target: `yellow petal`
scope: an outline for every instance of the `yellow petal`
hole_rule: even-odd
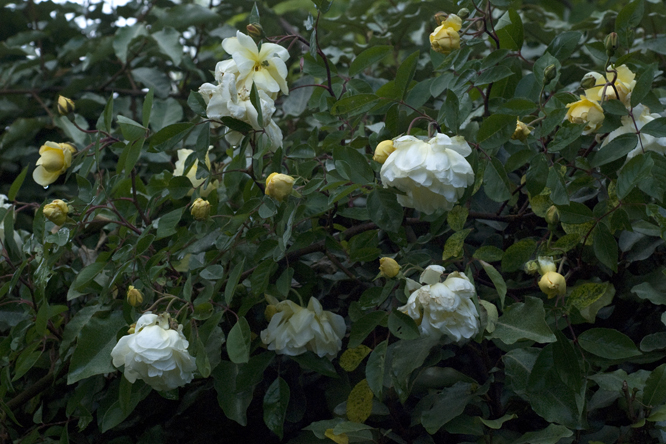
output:
[[[58,149],[45,149],[42,153],[36,164],[41,166],[47,171],[51,173],[57,173],[59,174],[62,169],[66,168],[65,163],[65,156],[62,150]],[[70,158],[71,160],[71,153]]]

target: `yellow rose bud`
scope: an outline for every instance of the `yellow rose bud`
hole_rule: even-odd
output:
[[[380,260],[380,264],[379,269],[382,276],[386,278],[392,278],[396,276],[399,272],[401,267],[394,259],[387,257],[381,257]]]
[[[516,128],[514,132],[511,137],[514,140],[519,140],[524,142],[528,137],[531,132],[531,127],[522,122],[519,119],[517,122]]]
[[[461,18],[454,14],[450,14],[430,35],[429,37],[432,49],[437,52],[444,54],[448,54],[451,52],[460,48],[460,37],[458,33],[462,26],[462,22]]]
[[[385,140],[379,143],[376,148],[374,153],[373,160],[377,161],[378,163],[382,164],[386,161],[390,154],[394,152],[396,149],[393,144],[393,141],[389,139],[390,140]]]
[[[288,175],[273,172],[270,174],[266,180],[265,194],[281,202],[291,194],[295,180],[294,178]]]
[[[614,32],[609,33],[604,40],[604,45],[606,50],[606,54],[610,57],[614,55],[616,50],[618,46],[618,34]]]
[[[264,35],[264,32],[263,27],[259,24],[255,23],[251,23],[246,26],[246,29],[249,35],[257,39],[261,39]]]
[[[584,129],[583,134],[588,134],[595,131],[601,127],[604,119],[604,114],[602,108],[597,101],[590,100],[585,96],[580,96],[581,100],[565,105],[568,109],[566,117],[571,123],[578,124],[586,124]]]
[[[470,11],[466,8],[462,8],[458,11],[457,15],[463,20],[470,16]]]
[[[68,98],[63,96],[58,96],[57,107],[59,113],[64,116],[74,111],[76,106],[72,100]]]
[[[57,199],[44,206],[43,213],[46,218],[58,226],[62,226],[66,222],[68,213],[68,204],[61,200]]]
[[[194,219],[200,221],[204,220],[208,218],[210,213],[210,204],[208,201],[201,198],[197,198],[191,207],[190,212]]]
[[[559,223],[560,219],[560,215],[559,211],[556,206],[552,205],[547,211],[545,218],[546,222],[549,224],[555,224]]]
[[[559,273],[553,271],[549,271],[543,275],[538,285],[543,293],[547,294],[549,299],[557,296],[561,296],[566,294],[566,281],[564,277]]]
[[[127,301],[131,306],[136,307],[142,304],[143,300],[143,296],[140,290],[136,289],[134,286],[130,285],[127,292]]]

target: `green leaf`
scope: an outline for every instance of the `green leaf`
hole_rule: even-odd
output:
[[[263,400],[263,416],[264,422],[268,428],[276,434],[281,440],[283,437],[283,427],[286,415],[290,397],[290,390],[286,381],[279,376],[268,388]]]
[[[339,378],[334,366],[328,358],[318,356],[309,350],[308,352],[295,356],[290,356],[291,359],[298,363],[301,368],[314,371],[325,376],[335,378]]]
[[[538,356],[541,349],[533,348],[518,348],[510,351],[502,357],[504,363],[508,386],[518,395],[523,396],[526,394],[527,385],[530,373]]]
[[[231,361],[236,364],[247,363],[249,360],[251,337],[250,327],[247,321],[244,317],[239,317],[238,321],[230,331],[227,338],[227,352]]]
[[[469,234],[471,233],[472,229],[461,230],[463,231],[454,232],[447,240],[444,247],[442,258],[442,260],[446,260],[450,258],[457,258],[462,256],[463,254],[464,241]]]
[[[484,85],[496,82],[503,79],[514,75],[514,73],[508,66],[502,65],[498,65],[489,68],[485,70],[475,79],[473,81],[475,85]]]
[[[620,360],[640,356],[641,352],[637,349],[634,343],[629,337],[614,329],[606,328],[593,328],[580,334],[578,338],[579,345],[585,350],[597,356],[608,359],[615,360]]]
[[[417,50],[405,58],[398,69],[395,80],[395,85],[398,90],[400,99],[404,99],[406,93],[415,74],[419,58],[420,52]]]
[[[520,51],[523,45],[524,35],[523,24],[519,14],[514,9],[509,9],[498,21],[496,27],[496,32],[500,43],[499,47],[505,49]]]
[[[447,222],[451,228],[455,231],[459,231],[463,229],[469,213],[469,210],[465,207],[457,205],[447,214]]]
[[[499,418],[493,420],[485,419],[481,417],[477,417],[483,424],[492,429],[497,430],[502,429],[503,424],[508,421],[519,417],[515,414],[507,414]]]
[[[617,242],[606,226],[600,223],[597,226],[593,236],[593,246],[595,255],[600,262],[615,272],[618,270],[618,246]]]
[[[581,310],[591,305],[602,297],[606,293],[609,283],[584,283],[586,284],[576,285],[567,299],[567,303]]]
[[[184,206],[168,213],[160,218],[157,222],[157,228],[156,239],[161,239],[166,237],[171,236],[176,233],[176,228],[182,216],[184,210]]]
[[[103,123],[104,121],[104,130],[108,133],[110,133],[112,128],[111,126],[112,124],[114,105],[113,95],[111,95],[108,100],[105,107],[103,114],[104,118]]]
[[[483,181],[484,183],[484,190],[487,196],[492,200],[496,202],[503,202],[511,198],[511,185],[509,181],[503,165],[497,158],[493,158],[487,164],[485,169]]]
[[[396,195],[390,191],[382,188],[376,188],[368,195],[366,204],[371,220],[380,228],[391,233],[397,233],[401,226],[403,219],[403,207],[397,201]]]
[[[125,149],[128,152],[125,155],[124,164],[125,178],[129,175],[141,155],[142,150],[145,140],[144,138],[140,138],[140,139],[130,142]]]
[[[333,0],[312,0],[315,6],[322,14],[326,14],[330,9],[333,2]]]
[[[555,134],[552,140],[548,145],[548,152],[558,152],[566,148],[580,137],[585,127],[585,124],[570,124],[569,122],[565,122]]]
[[[358,74],[368,67],[380,61],[392,52],[393,47],[388,45],[380,45],[376,46],[372,46],[366,49],[356,56],[352,62],[349,69],[349,75],[354,76]]]
[[[501,274],[491,265],[483,260],[479,260],[486,273],[487,273],[494,285],[500,299],[500,307],[503,311],[504,307],[504,304],[507,291],[507,287],[505,282]]]
[[[340,115],[345,114],[354,115],[363,113],[371,109],[379,99],[378,95],[365,93],[366,94],[358,94],[344,97],[335,103],[331,108],[330,113],[333,115]]]
[[[452,90],[448,90],[446,95],[446,99],[443,107],[441,112],[444,111],[444,120],[447,126],[451,131],[458,132],[460,124],[460,105],[459,100],[457,96]],[[438,117],[438,121],[440,120]]]
[[[148,35],[148,34],[143,23],[137,23],[131,26],[119,27],[113,40],[113,47],[116,55],[124,65],[127,61],[127,58],[129,47],[132,41],[137,38]],[[108,132],[108,125],[107,130]]]
[[[526,433],[521,437],[510,444],[557,444],[561,439],[571,437],[574,433],[563,425],[550,424],[549,426],[544,429],[538,431]]]
[[[644,14],[644,4],[643,0],[635,0],[625,6],[624,6],[618,14],[615,21],[615,30],[618,35],[618,40],[619,46],[626,48],[632,47],[633,37],[633,29],[630,29],[638,26]],[[635,106],[632,99],[632,107]]]
[[[395,389],[401,402],[405,402],[409,396],[413,379],[410,377],[413,371],[422,366],[423,363],[430,353],[431,349],[435,346],[438,341],[432,338],[424,337],[424,338],[413,340],[401,340],[392,345],[390,374]]]
[[[122,311],[112,311],[96,312],[85,324],[78,335],[77,344],[71,359],[67,379],[67,384],[71,384],[94,375],[113,372],[116,370],[111,361],[111,351],[117,342],[116,337],[119,330],[127,325],[123,317]]]
[[[642,154],[639,154],[627,162],[620,171],[617,182],[616,192],[619,199],[624,199],[633,189],[637,185],[646,177],[650,175],[654,163],[651,158]]]
[[[9,201],[15,201],[17,194],[21,187],[27,174],[28,168],[26,165],[17,177],[13,182],[8,192],[7,197]]]
[[[353,348],[358,347],[365,339],[380,323],[384,322],[388,314],[383,311],[376,311],[366,314],[352,324],[348,347]]]
[[[153,104],[154,92],[151,88],[146,96],[143,103],[142,112],[142,122],[144,127],[148,127],[150,120],[151,113]]]
[[[171,59],[175,66],[179,66],[181,62],[183,51],[183,47],[180,43],[181,34],[171,27],[166,27],[161,30],[152,34],[152,36],[158,47],[161,53],[165,55]],[[144,124],[145,127],[148,124]]]
[[[226,304],[229,305],[233,297],[237,286],[239,282],[239,279],[244,267],[245,258],[243,258],[240,263],[236,264],[230,274],[226,285],[224,295]]]
[[[27,347],[21,352],[16,360],[14,368],[14,375],[11,381],[13,382],[18,380],[34,366],[42,354],[42,350],[37,351],[37,348],[41,345],[40,342],[35,342]]]
[[[463,412],[468,403],[472,400],[473,396],[472,388],[470,383],[462,382],[458,382],[451,387],[443,389],[435,398],[432,407],[421,414],[421,423],[428,433],[435,434],[440,428]]]
[[[481,247],[474,252],[473,257],[476,259],[482,260],[486,262],[494,262],[502,260],[504,253],[505,252],[495,246],[487,245]]]
[[[76,276],[70,288],[77,292],[83,291],[90,282],[98,276],[98,275],[104,268],[107,265],[106,262],[95,262],[82,269]],[[68,301],[80,295],[78,294],[72,298],[68,292]]]
[[[503,272],[506,273],[522,270],[525,263],[531,259],[537,247],[536,241],[528,238],[519,241],[510,246],[506,251],[502,259],[501,267]]]
[[[545,311],[543,305],[543,301],[534,297],[526,296],[524,303],[515,303],[505,308],[503,315],[499,318],[495,330],[490,338],[496,338],[509,345],[523,339],[527,339],[542,343],[556,342],[556,338],[553,334],[545,320]]]
[[[567,32],[558,33],[545,50],[561,62],[566,61],[573,53],[575,51],[582,36],[582,33],[578,31],[565,31]]]
[[[184,30],[192,26],[209,25],[211,29],[223,22],[222,17],[206,6],[199,5],[191,2],[191,4],[182,4],[164,9],[160,15],[157,23],[152,25],[155,29],[159,29],[165,26],[171,26],[178,30]]]
[[[261,263],[257,267],[250,277],[251,290],[253,294],[257,295],[263,293],[268,286],[269,282],[271,276],[277,268],[277,265],[273,259],[267,259]]]
[[[656,119],[649,122],[641,128],[641,133],[650,135],[659,138],[666,137],[666,117],[660,117]]]
[[[228,361],[221,361],[212,373],[214,380],[214,386],[217,393],[218,402],[227,417],[243,426],[247,425],[247,419],[246,412],[252,400],[253,394],[253,387],[246,388],[243,390],[237,390],[237,384],[236,382],[240,366]]]
[[[420,337],[419,329],[413,319],[409,316],[396,309],[394,309],[390,314],[388,318],[388,326],[391,333],[399,339],[409,340],[416,339]]]
[[[584,379],[582,375],[579,360],[580,353],[574,347],[571,341],[560,331],[556,330],[555,333],[557,340],[553,345],[553,358],[555,365],[555,370],[560,378],[568,387],[577,392],[581,389]]]
[[[138,139],[146,134],[146,129],[141,125],[133,120],[120,115],[118,115],[117,120],[124,138],[125,138],[131,141]]]
[[[653,407],[662,404],[666,399],[666,364],[663,364],[653,370],[646,381],[643,396],[642,403],[648,407],[652,406]]]
[[[179,102],[173,98],[170,97],[165,100],[158,99],[155,103],[150,120],[150,128],[154,131],[159,131],[168,126],[176,123],[182,120],[183,116],[183,109]]]
[[[653,81],[658,69],[657,65],[653,63],[649,65],[639,72],[636,80],[636,84],[631,93],[631,106],[636,107],[652,90]],[[642,5],[642,0],[639,1]]]
[[[198,115],[206,118],[206,112],[207,106],[204,99],[200,93],[196,91],[190,91],[187,102],[190,109]]]
[[[621,158],[635,148],[636,148],[638,141],[635,133],[626,133],[628,134],[623,134],[617,137],[596,152],[594,156],[590,161],[590,166],[595,167],[595,168]]]
[[[250,93],[250,100],[257,113],[257,122],[259,126],[263,128],[265,126],[264,124],[262,111],[261,100],[255,83],[253,81],[252,86]]]
[[[383,386],[385,374],[385,369],[386,355],[388,344],[388,338],[387,340],[380,342],[371,353],[366,364],[365,375],[370,388],[378,399],[382,400]]]
[[[526,186],[529,193],[533,195],[538,195],[545,188],[548,176],[549,168],[548,162],[544,154],[539,153],[530,160],[530,166],[526,174]]]
[[[228,116],[220,117],[220,121],[231,130],[239,132],[243,134],[247,134],[254,130],[253,129],[252,126],[244,122]]]
[[[477,134],[477,142],[485,149],[490,149],[495,148],[509,141],[516,128],[516,116],[514,115],[492,114],[492,115],[483,120]]]

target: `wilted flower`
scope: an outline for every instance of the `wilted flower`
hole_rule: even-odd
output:
[[[471,153],[471,149],[463,137],[458,136],[451,138],[443,134],[438,134],[427,142],[412,136],[402,136],[393,141],[396,151],[389,156],[383,165],[380,174],[384,187],[392,186],[404,192],[406,195],[398,195],[398,201],[402,206],[414,208],[425,214],[431,214],[439,210],[449,211],[464,193],[466,187],[474,184],[474,172],[465,157]]]
[[[210,213],[210,204],[208,201],[201,198],[197,198],[191,207],[190,212],[194,219],[199,221],[207,219]]]
[[[394,259],[387,257],[381,257],[380,260],[380,265],[379,267],[381,275],[386,278],[392,278],[396,276],[399,272],[401,267]]]
[[[394,152],[396,148],[395,148],[393,144],[393,140],[385,140],[379,143],[376,148],[373,156],[373,160],[374,160],[381,164],[385,163],[389,155]]]
[[[342,339],[346,330],[346,325],[342,316],[323,310],[321,304],[316,298],[311,297],[306,309],[289,300],[278,302],[274,300],[272,304],[275,308],[267,328],[260,333],[261,340],[267,345],[269,350],[274,350],[279,354],[283,354],[291,356],[296,356],[311,350],[320,357],[334,358],[341,349]]]
[[[622,126],[611,132],[605,139],[600,148],[601,150],[609,143],[617,137],[623,134],[635,133],[643,128],[643,126],[661,116],[655,113],[651,114],[649,108],[639,103],[633,110],[634,122],[630,116],[624,116],[621,118]],[[665,155],[666,153],[666,137],[656,137],[640,132],[640,142],[637,140],[635,148],[627,154],[627,161],[644,151],[653,151]]]
[[[50,221],[59,226],[61,226],[66,222],[68,213],[68,205],[63,201],[59,199],[55,199],[50,203],[45,205],[43,211],[43,215]]]
[[[458,33],[462,26],[462,22],[461,18],[454,14],[450,14],[430,35],[429,37],[432,49],[437,52],[444,54],[448,54],[451,52],[460,48],[460,37]]]
[[[516,128],[510,139],[519,140],[523,142],[527,140],[532,128],[527,125],[519,120],[517,120]]]
[[[430,266],[421,276],[421,282],[426,284],[419,288],[410,295],[407,304],[398,309],[413,318],[419,326],[419,330],[422,335],[435,337],[446,336],[453,342],[459,342],[472,337],[478,333],[480,325],[478,312],[472,298],[476,297],[476,291],[473,285],[465,275],[458,272],[451,273],[443,283],[438,282],[444,270],[442,267],[434,268]]]
[[[186,161],[189,155],[193,153],[193,150],[185,149],[180,149],[178,152],[178,160],[175,164],[173,176],[183,176]],[[198,179],[196,178],[198,165],[198,159],[197,159],[187,173],[186,177],[189,178],[194,188],[198,188],[205,182],[205,178]],[[204,188],[200,188],[199,194],[205,198],[212,190],[216,189],[219,181],[215,180],[210,182],[208,186]],[[210,171],[211,163],[207,152],[205,159],[207,167]]]
[[[296,180],[291,176],[274,172],[269,175],[266,180],[265,194],[281,202],[292,193],[294,181]]]
[[[289,57],[288,51],[282,46],[271,43],[263,43],[260,51],[253,39],[249,36],[237,31],[236,37],[227,38],[222,41],[223,49],[232,56],[232,60],[220,62],[216,68],[216,73],[236,75],[237,86],[240,90],[243,86],[250,92],[253,81],[258,90],[263,90],[269,93],[276,93],[280,91],[285,95],[289,92],[286,80],[288,72],[285,62]]]
[[[124,365],[124,375],[129,382],[134,383],[137,379],[141,379],[156,390],[163,391],[170,390],[185,385],[193,379],[193,373],[196,368],[195,360],[189,353],[187,349],[189,344],[182,332],[182,325],[178,325],[177,330],[169,328],[169,314],[158,315],[147,313],[139,318],[134,329],[134,333],[121,337],[111,353],[113,365],[119,368]]]
[[[131,306],[136,307],[142,304],[143,300],[143,296],[140,290],[136,289],[134,286],[130,285],[128,288],[127,295],[126,294],[127,301]]]
[[[567,104],[566,106],[568,109],[566,117],[571,123],[578,124],[585,124],[583,134],[589,134],[600,128],[604,119],[603,109],[597,101],[590,100],[587,96],[581,95],[579,101]]]
[[[77,152],[73,145],[66,143],[57,143],[48,141],[39,150],[40,157],[36,163],[37,167],[33,172],[33,179],[40,185],[45,187],[52,183],[71,166],[72,160],[72,155]]]

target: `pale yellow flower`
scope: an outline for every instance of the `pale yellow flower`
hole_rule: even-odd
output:
[[[447,19],[442,22],[430,35],[429,37],[432,49],[437,52],[444,54],[447,54],[460,48],[460,37],[458,33],[462,26],[462,19],[454,14],[450,14]]]
[[[37,167],[33,172],[33,179],[42,186],[45,187],[56,181],[59,176],[64,173],[71,166],[72,160],[72,155],[76,152],[76,148],[72,145],[68,143],[58,143],[48,141],[39,150],[40,157],[36,163]]]
[[[266,180],[265,194],[281,202],[291,194],[292,192],[295,179],[291,176],[274,172],[269,175]]]
[[[600,128],[604,119],[603,109],[597,101],[590,100],[587,96],[581,95],[579,101],[567,104],[566,106],[568,109],[566,117],[571,123],[578,124],[585,123],[583,134],[589,134]]]

